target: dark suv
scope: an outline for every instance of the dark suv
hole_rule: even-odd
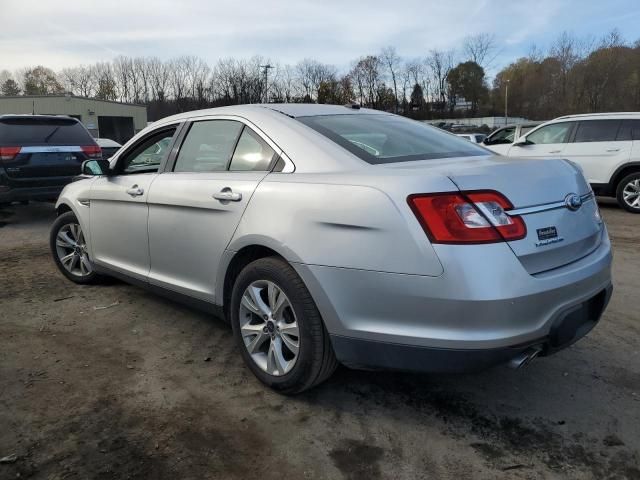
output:
[[[41,200],[55,200],[64,186],[72,181],[73,177],[80,174],[81,163],[86,159],[101,158],[101,149],[84,126],[74,118],[63,116],[31,115],[0,115],[0,204],[16,201]]]

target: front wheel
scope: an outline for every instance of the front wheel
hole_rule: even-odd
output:
[[[285,394],[294,394],[309,389],[327,379],[338,365],[328,335],[316,306],[305,285],[292,267],[280,258],[271,257],[257,260],[246,266],[240,273],[233,287],[230,309],[231,321],[235,338],[245,362],[257,378],[270,387]]]
[[[616,197],[620,206],[631,213],[640,213],[640,172],[635,172],[623,178],[619,183],[616,190]]]
[[[50,248],[55,262],[60,271],[69,279],[74,282],[80,284],[84,284],[95,283],[99,276],[94,270],[86,249],[85,237],[79,222],[74,213],[70,211],[59,216],[55,221],[51,229],[50,236]]]

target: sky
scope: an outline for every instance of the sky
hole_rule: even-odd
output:
[[[640,38],[640,0],[511,0],[338,0],[238,0],[234,1],[196,0],[0,0],[0,69],[14,70],[39,64],[58,70],[65,67],[110,60],[119,55],[136,56],[156,56],[163,59],[183,55],[197,55],[213,65],[218,58],[260,55],[280,64],[295,63],[304,58],[313,58],[345,70],[361,55],[375,53],[385,46],[393,46],[405,58],[424,57],[430,49],[460,50],[465,36],[481,33],[494,34],[498,48],[490,69],[496,71],[521,56],[526,55],[534,44],[544,51],[562,31],[581,37],[599,38],[615,28],[630,42]]]

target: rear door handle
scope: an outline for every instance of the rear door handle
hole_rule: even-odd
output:
[[[559,153],[562,151],[560,150],[553,150],[548,152],[551,154],[554,154]]]
[[[242,200],[242,193],[234,193],[230,187],[225,187],[219,192],[213,194],[212,197],[222,202],[228,202],[230,201],[237,202]]]
[[[617,152],[621,150],[620,148],[609,148],[611,149],[606,149],[607,152]]]
[[[126,190],[126,193],[133,197],[140,196],[144,194],[144,190],[141,188],[136,184],[137,185],[134,185],[130,188]]]

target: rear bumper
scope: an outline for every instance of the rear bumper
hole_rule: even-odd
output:
[[[57,199],[65,185],[72,181],[72,177],[57,177],[38,179],[16,179],[8,177],[0,166],[0,203],[6,203],[14,201],[33,200],[53,200]]]
[[[534,347],[541,350],[541,356],[552,354],[576,342],[595,327],[611,296],[613,287],[609,286],[587,301],[564,312],[555,320],[549,334],[537,340],[518,345],[498,348],[474,349],[434,348],[366,340],[335,335],[331,336],[332,344],[337,357],[345,365],[356,368],[448,373],[472,372],[484,370],[493,366],[506,363]]]
[[[437,277],[397,274],[350,269],[296,264],[296,269],[309,289],[323,317],[339,361],[349,365],[409,370],[444,371],[477,370],[509,359],[533,345],[541,345],[544,355],[565,347],[584,335],[596,324],[611,295],[611,246],[605,229],[600,246],[589,255],[568,265],[542,274],[529,275],[505,244],[482,245],[462,248],[455,246],[439,246],[438,254],[445,266],[445,272]]]
[[[49,187],[11,188],[4,187],[0,184],[0,203],[7,203],[15,201],[32,200],[56,200],[64,187],[63,186]]]

